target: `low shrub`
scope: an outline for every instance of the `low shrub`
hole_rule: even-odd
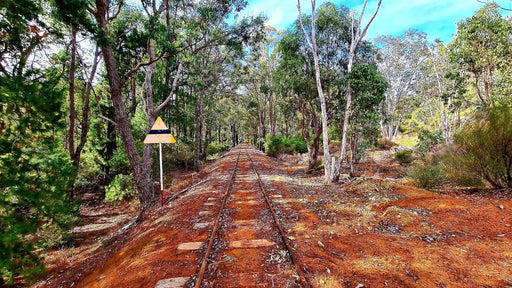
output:
[[[382,138],[377,141],[377,148],[385,150],[389,150],[393,147],[398,145],[393,141],[387,138]]]
[[[399,165],[402,165],[406,166],[412,163],[413,159],[413,152],[408,150],[400,150],[394,154],[393,158],[401,164]]]
[[[266,138],[265,147],[265,151],[269,156],[273,157],[277,157],[280,153],[290,154],[299,153],[303,153],[307,152],[307,144],[303,138],[299,137],[270,136]]]
[[[109,185],[105,187],[106,192],[105,195],[105,201],[110,202],[119,202],[124,199],[128,199],[137,195],[137,191],[134,180],[131,174],[129,175],[117,174],[111,181]]]
[[[442,137],[440,132],[436,133],[427,130],[423,130],[419,133],[418,138],[418,142],[416,145],[417,150],[420,154],[424,155],[431,150],[438,144],[442,141]]]
[[[213,142],[209,144],[208,145],[206,151],[208,156],[209,155],[213,155],[219,153],[225,152],[225,151],[229,150],[230,146],[227,144],[222,143],[218,142]]]
[[[475,120],[456,136],[455,143],[457,146],[457,152],[454,157],[458,167],[470,175],[485,179],[489,183],[496,188],[512,187],[512,105],[501,103],[492,108],[485,114]]]
[[[417,186],[427,189],[434,188],[441,185],[446,179],[443,175],[444,174],[440,166],[441,165],[425,165],[417,164],[419,165],[414,165],[410,167],[407,171],[407,175],[414,180]]]

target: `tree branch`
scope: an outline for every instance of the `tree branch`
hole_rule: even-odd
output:
[[[366,25],[362,32],[359,36],[359,38],[356,45],[363,39],[366,34],[369,27],[375,18],[380,8],[382,0],[379,0],[378,4],[377,2],[377,7],[374,13],[369,21]],[[361,27],[360,25],[363,17],[364,11],[365,8],[363,8],[363,10],[361,16],[359,20],[359,27]],[[366,7],[367,0],[365,0],[364,6],[365,7]]]
[[[111,123],[115,126],[117,127],[118,125],[117,123],[109,118],[104,116],[102,113],[100,105],[100,98],[95,91],[94,87],[91,87],[92,91],[95,96],[97,105],[97,107],[99,115],[98,115],[101,119],[106,120],[106,121]]]
[[[125,86],[124,85],[134,73],[138,72],[139,69],[145,66],[148,66],[158,61],[164,57],[165,55],[166,54],[161,54],[160,56],[148,62],[136,64],[138,65],[130,71],[125,75],[121,81],[121,86]]]
[[[178,80],[183,69],[183,61],[180,61],[177,72],[173,81],[172,88],[172,89],[169,95],[166,100],[159,105],[154,111],[154,115],[158,114],[158,112],[166,106],[173,98],[175,94],[177,87]]]
[[[301,9],[300,0],[297,0],[298,15],[300,24],[305,36],[307,42],[309,46],[312,50],[314,49],[310,39],[309,35],[306,30],[303,24],[302,15]],[[314,0],[312,0],[313,3]]]

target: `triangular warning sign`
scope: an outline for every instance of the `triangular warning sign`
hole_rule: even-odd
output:
[[[176,141],[170,131],[166,126],[162,119],[158,117],[144,141],[145,144],[158,143],[176,143]]]

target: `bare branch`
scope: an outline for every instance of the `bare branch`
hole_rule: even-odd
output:
[[[364,11],[366,7],[367,0],[365,0],[364,3],[363,9],[359,18],[359,24],[357,28],[356,38],[357,38],[353,43],[353,47],[354,51],[355,49],[363,39],[370,26],[377,15],[378,11],[379,13],[380,4],[382,4],[382,0],[381,0],[377,3],[377,7],[375,11],[363,30],[363,32],[361,32],[361,22],[363,18],[364,12]]]
[[[496,6],[497,8],[507,11],[512,11],[512,9],[508,8],[503,8],[505,7],[501,6],[495,2],[494,1],[490,1],[476,0],[480,3],[485,4],[492,4]]]
[[[115,19],[120,13],[124,4],[124,1],[119,1],[118,9],[114,14],[113,16],[108,18],[108,22],[109,22]]]
[[[163,102],[155,109],[154,114],[155,115],[170,102],[173,98],[175,94],[177,87],[178,80],[183,69],[183,61],[180,61],[174,80],[173,79],[172,89],[169,95],[165,101]]]
[[[297,0],[298,15],[300,24],[305,36],[307,42],[310,48],[313,50],[313,46],[310,40],[309,35],[306,30],[303,24],[302,15],[301,9],[300,0]]]
[[[158,61],[164,57],[165,55],[166,54],[162,54],[156,58],[144,63],[140,63],[125,75],[121,81],[121,86],[125,86],[124,85],[129,78],[141,68],[145,66],[148,66]]]

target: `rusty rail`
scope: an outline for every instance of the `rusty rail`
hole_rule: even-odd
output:
[[[312,286],[309,280],[305,275],[298,260],[294,255],[286,234],[283,229],[275,212],[269,198],[265,188],[264,187],[259,174],[255,167],[255,166],[249,153],[246,153],[248,157],[251,164],[251,167],[257,176],[258,182],[262,193],[264,197],[268,207],[271,212],[275,225],[279,231],[282,241],[287,251],[290,256],[291,261],[295,268],[298,274],[301,283],[304,287],[308,288],[312,287]]]
[[[239,150],[236,161],[235,166],[232,172],[230,182],[227,188],[222,201],[221,206],[218,211],[214,226],[211,233],[206,252],[202,262],[200,270],[198,274],[198,277],[194,286],[195,288],[199,288],[204,277],[207,265],[208,259],[212,249],[214,240],[216,235],[223,210],[227,201],[229,195],[232,189],[240,156],[241,152]]]

